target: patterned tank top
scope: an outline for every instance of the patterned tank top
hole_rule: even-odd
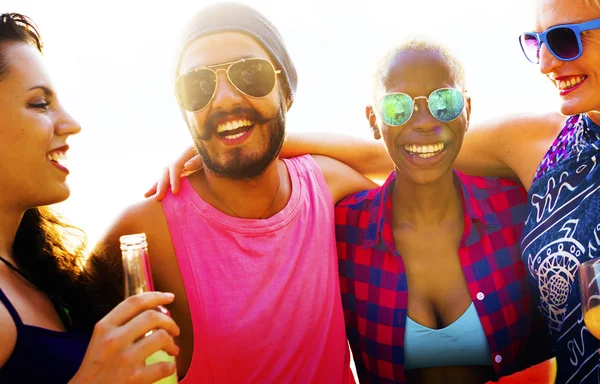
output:
[[[558,368],[557,383],[600,383],[598,368],[600,342],[589,333],[582,319],[579,284],[577,269],[580,263],[600,256],[600,169],[596,163],[600,150],[600,127],[584,114],[568,118],[564,127],[539,166],[528,196],[529,213],[524,227],[521,247],[523,260],[528,270],[532,288],[532,297],[547,325],[547,329],[557,358]]]

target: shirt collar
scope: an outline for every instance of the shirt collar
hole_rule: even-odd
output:
[[[463,201],[463,210],[472,220],[476,220],[487,226],[500,226],[496,213],[490,206],[488,202],[489,197],[489,189],[485,178],[480,178],[472,179],[468,176],[458,171],[454,170],[455,177],[460,181]]]
[[[395,250],[392,225],[392,194],[397,172],[393,171],[374,197],[367,229],[363,243],[363,247],[370,248],[375,246],[382,242],[391,250]],[[489,197],[485,182],[480,186],[468,178],[470,177],[454,169],[455,178],[460,182],[463,202],[463,210],[466,216],[472,220],[477,221],[486,226],[499,227],[500,225],[495,213],[488,204],[487,200]]]

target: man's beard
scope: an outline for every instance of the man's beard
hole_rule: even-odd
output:
[[[263,174],[267,168],[277,157],[283,144],[285,137],[285,104],[282,103],[275,116],[270,119],[255,119],[263,124],[270,126],[268,143],[265,152],[261,154],[254,154],[250,156],[242,156],[242,148],[234,148],[230,154],[234,159],[226,163],[220,162],[208,153],[203,143],[204,138],[198,135],[195,129],[191,129],[195,146],[202,159],[205,168],[217,176],[234,180],[253,179]]]

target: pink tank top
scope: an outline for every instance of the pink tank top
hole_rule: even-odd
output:
[[[181,192],[176,196],[170,194],[162,201],[186,291],[193,323],[194,345],[192,362],[182,383],[354,383],[349,366],[349,351],[346,338],[340,294],[335,241],[333,200],[320,169],[310,155],[285,160],[292,184],[291,198],[284,209],[268,219],[260,220],[235,218],[224,214],[205,202],[195,191],[187,179],[182,180]]]

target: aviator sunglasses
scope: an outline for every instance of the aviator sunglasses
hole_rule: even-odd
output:
[[[269,95],[276,85],[276,77],[281,71],[275,69],[272,63],[266,59],[256,58],[249,58],[216,65],[199,67],[178,76],[175,83],[177,101],[184,110],[191,112],[199,112],[208,106],[214,97],[218,84],[218,71],[225,71],[230,82],[236,89],[245,95],[255,98],[261,98]]]
[[[419,96],[414,98],[404,93],[390,93],[383,96],[377,104],[377,110],[384,123],[390,126],[400,126],[406,123],[411,117],[415,108],[416,99],[426,99],[427,101],[429,110],[434,117],[440,121],[445,122],[449,122],[455,120],[463,111],[465,104],[465,99],[463,94],[460,90],[452,88],[442,88],[434,91],[428,96]]]
[[[589,30],[600,29],[600,19],[595,19],[590,21],[577,24],[569,24],[554,26],[541,33],[529,32],[524,33],[518,38],[523,52],[528,60],[535,64],[539,64],[540,58],[540,52],[542,44],[545,44],[548,49],[553,56],[562,61],[571,61],[577,59],[582,55],[583,49],[581,39],[581,33]]]

